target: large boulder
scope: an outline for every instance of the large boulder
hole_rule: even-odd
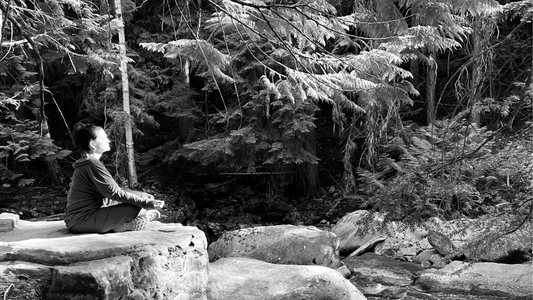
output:
[[[321,230],[313,226],[276,225],[278,226],[262,226],[258,227],[241,229],[224,233],[218,240],[210,245],[208,249],[209,258],[212,262],[224,257],[247,257],[271,263],[303,265],[318,265],[336,268],[341,265],[338,255],[339,242],[335,234]]]
[[[453,255],[457,251],[455,246],[452,242],[450,238],[442,233],[434,230],[429,230],[428,236],[427,238],[430,245],[440,254],[444,256]]]
[[[456,291],[481,294],[498,295],[510,297],[523,297],[529,299],[533,298],[533,287],[532,283],[533,265],[529,263],[521,264],[504,264],[489,262],[467,263],[459,261],[454,261],[440,269],[429,269],[419,272],[420,276],[416,283],[423,288],[434,292],[439,291]]]
[[[368,242],[377,238],[388,236],[387,229],[382,226],[382,219],[380,215],[372,215],[368,210],[357,210],[346,215],[339,220],[332,228],[332,232],[336,234],[340,241],[340,252],[351,252],[366,244]]]
[[[448,221],[442,221],[436,218],[432,218],[426,225],[449,239],[457,251],[450,257],[458,257],[464,255],[467,259],[475,261],[496,262],[505,262],[522,259],[515,257],[522,256],[533,249],[533,223],[531,219],[521,222],[528,217],[524,216],[502,215],[504,216],[487,216],[477,219],[468,219],[466,218]]]
[[[361,292],[338,272],[332,269],[321,266],[310,266],[274,264],[248,258],[234,257],[220,259],[210,265],[209,282],[207,292],[207,299],[212,300],[338,300],[362,300],[367,298]]]
[[[346,215],[337,222],[332,228],[332,232],[336,234],[340,241],[340,254],[346,254],[351,253],[350,256],[362,254],[375,246],[374,252],[384,256],[409,260],[418,253],[428,248],[431,248],[427,240],[427,230],[421,226],[417,227],[410,226],[401,222],[384,222],[384,214],[376,213],[372,213],[366,210],[358,210]]]
[[[16,225],[9,231],[0,232],[0,288],[9,287],[9,299],[27,299],[21,295],[33,293],[33,299],[164,299],[206,299],[206,290],[208,278],[208,268],[207,243],[204,233],[195,227],[188,227],[177,224],[164,224],[160,222],[150,222],[145,230],[119,233],[97,234],[72,234],[68,232],[63,221],[30,221],[16,220],[12,222],[4,222]],[[13,219],[13,215],[0,214],[0,219]]]

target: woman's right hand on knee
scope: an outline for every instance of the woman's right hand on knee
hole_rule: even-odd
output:
[[[165,202],[162,200],[152,200],[147,203],[146,208],[151,209],[160,209],[164,207]]]
[[[157,203],[154,206],[154,208],[157,208],[162,209],[164,207],[165,203],[163,200],[153,200]]]

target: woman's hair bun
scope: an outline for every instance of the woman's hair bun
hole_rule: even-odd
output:
[[[98,127],[92,124],[88,123],[79,122],[73,126],[73,130],[72,131],[74,143],[77,147],[84,151],[90,151],[89,144],[90,140],[95,139],[96,137],[95,131]]]

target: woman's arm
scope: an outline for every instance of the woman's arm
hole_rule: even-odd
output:
[[[94,183],[94,186],[103,197],[121,202],[136,205],[145,208],[153,208],[156,204],[153,196],[142,192],[137,192],[144,194],[138,195],[135,193],[129,192],[121,188],[112,177],[110,173],[100,161],[91,159],[91,164],[89,171]]]

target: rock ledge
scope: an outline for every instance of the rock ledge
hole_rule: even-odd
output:
[[[63,221],[27,221],[19,220],[17,215],[2,213],[0,217],[8,231],[0,232],[0,290],[5,290],[10,286],[9,299],[16,299],[17,293],[28,296],[28,286],[32,286],[33,299],[199,299],[206,299],[206,291],[208,279],[208,266],[207,243],[204,233],[195,227],[182,226],[178,224],[165,224],[158,222],[152,222],[142,231],[102,234],[72,234],[68,232]]]

